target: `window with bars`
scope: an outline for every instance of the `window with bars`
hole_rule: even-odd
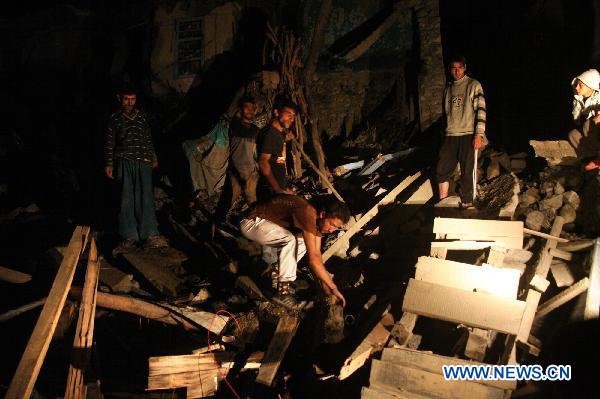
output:
[[[201,19],[196,18],[192,19],[182,19],[176,21],[176,58],[175,77],[178,78],[192,76],[196,74],[201,70],[202,58],[202,28]]]

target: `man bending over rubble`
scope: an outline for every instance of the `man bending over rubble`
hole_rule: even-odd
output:
[[[296,279],[297,263],[307,252],[309,266],[320,281],[326,294],[336,296],[345,306],[345,299],[336,286],[324,265],[321,252],[321,238],[323,234],[331,233],[340,228],[350,219],[350,213],[346,205],[340,202],[332,196],[319,198],[315,207],[302,197],[288,194],[279,194],[266,201],[257,203],[255,207],[240,223],[240,228],[243,235],[250,240],[278,250],[278,263],[277,294],[273,299],[284,306],[293,307],[297,304],[293,283]]]

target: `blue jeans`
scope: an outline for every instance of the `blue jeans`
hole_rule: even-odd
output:
[[[125,239],[144,240],[151,236],[158,234],[158,225],[155,212],[152,182],[152,170],[151,166],[140,162],[120,158],[116,158],[114,166],[116,180],[119,185],[121,191],[120,208],[118,216],[119,234]]]

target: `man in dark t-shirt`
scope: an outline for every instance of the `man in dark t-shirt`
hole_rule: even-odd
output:
[[[297,106],[291,102],[281,102],[274,108],[274,116],[269,126],[264,129],[260,134],[257,142],[259,171],[261,177],[259,181],[258,192],[259,201],[265,199],[279,193],[288,193],[293,194],[293,191],[287,188],[286,171],[286,141],[289,141],[293,135],[290,130],[295,118]]]
[[[330,233],[342,227],[349,219],[350,213],[346,205],[340,202],[332,196],[321,197],[315,200],[316,206],[299,196],[287,194],[278,194],[266,201],[257,203],[254,210],[249,213],[240,223],[240,230],[245,237],[262,245],[278,249],[278,282],[277,287],[278,293],[274,300],[286,306],[294,306],[296,301],[292,284],[296,279],[297,263],[307,252],[309,266],[320,281],[326,294],[332,295],[338,299],[345,305],[345,299],[338,289],[324,265],[321,252],[321,238],[323,234]]]

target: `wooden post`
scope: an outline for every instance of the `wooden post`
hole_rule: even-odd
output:
[[[296,149],[297,148],[311,168],[325,181],[327,185],[332,191],[336,198],[342,202],[345,202],[341,196],[337,191],[333,185],[328,179],[326,175],[318,169],[316,165],[314,164],[310,158],[304,151],[301,147],[299,143],[294,138],[292,142]]]
[[[80,255],[84,251],[90,231],[90,227],[77,226],[70,241],[44,306],[32,333],[30,339],[18,365],[5,397],[9,399],[16,399],[29,398],[31,394],[46,354],[69,290]]]
[[[94,238],[90,239],[90,248],[85,279],[79,311],[79,315],[73,345],[65,395],[65,399],[85,398],[87,394],[87,387],[84,380],[84,374],[88,368],[91,355],[91,351],[93,340],[93,335],[99,272],[99,265],[97,249]]]
[[[273,337],[265,354],[257,376],[256,381],[267,386],[271,386],[282,361],[299,325],[299,321],[298,317],[290,315],[283,315],[280,319]]]

